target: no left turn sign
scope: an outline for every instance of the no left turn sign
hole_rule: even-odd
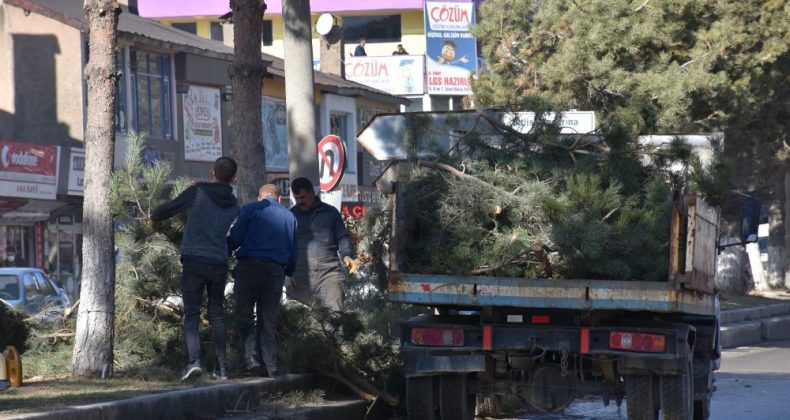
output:
[[[320,190],[326,192],[332,190],[339,182],[342,178],[344,172],[345,158],[345,149],[342,141],[337,135],[327,135],[318,143],[319,167],[319,174]]]

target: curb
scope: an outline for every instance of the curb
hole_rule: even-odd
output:
[[[236,383],[229,383],[141,396],[128,399],[78,406],[46,412],[28,413],[7,417],[11,419],[88,420],[157,418],[162,419],[189,418],[213,418],[222,416],[238,407],[257,406],[263,396],[299,390],[308,390],[314,388],[321,381],[319,376],[311,374],[296,375],[290,374],[280,378],[259,378]],[[341,419],[345,420],[364,417],[367,406],[363,401],[349,401],[317,407],[310,407],[299,410],[300,418],[317,419]]]
[[[790,302],[759,307],[722,311],[720,318],[721,323],[720,340],[721,348],[731,348],[759,343],[763,341],[785,339],[790,338]]]

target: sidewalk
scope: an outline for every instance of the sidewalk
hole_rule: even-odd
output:
[[[232,382],[199,388],[194,388],[126,399],[72,407],[46,412],[13,415],[3,418],[16,419],[82,420],[119,420],[123,419],[136,420],[141,418],[174,419],[204,419],[227,417],[229,413],[236,418],[259,418],[266,413],[253,413],[245,414],[250,407],[258,407],[263,399],[297,390],[307,391],[319,387],[323,382],[317,375],[307,374],[300,375],[290,374],[279,378],[260,378]],[[356,401],[330,402],[320,406],[296,408],[292,414],[299,418],[312,419],[342,420],[361,419],[365,416],[367,405],[363,400]]]
[[[721,334],[720,338],[722,348],[730,348],[754,344],[769,340],[777,340],[790,338],[790,300],[786,303],[780,303],[750,308],[735,309],[722,311],[721,316]]]

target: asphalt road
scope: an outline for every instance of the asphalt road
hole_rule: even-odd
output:
[[[720,371],[715,375],[717,388],[712,401],[710,420],[790,420],[790,340],[769,342],[756,346],[725,350]],[[566,419],[589,420],[621,420],[626,418],[626,406],[622,406],[619,412],[616,406],[604,407],[602,403],[596,400],[584,400],[573,403],[562,415],[526,415],[518,418],[531,420]]]

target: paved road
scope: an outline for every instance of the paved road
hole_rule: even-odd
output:
[[[731,349],[724,352],[721,370],[716,373],[716,389],[712,402],[711,420],[790,420],[790,340],[764,343],[758,346]],[[574,402],[562,415],[523,416],[518,419],[541,420],[558,419],[597,420],[622,420],[626,418],[625,404],[618,413],[617,406],[604,407],[602,403],[594,400]]]

